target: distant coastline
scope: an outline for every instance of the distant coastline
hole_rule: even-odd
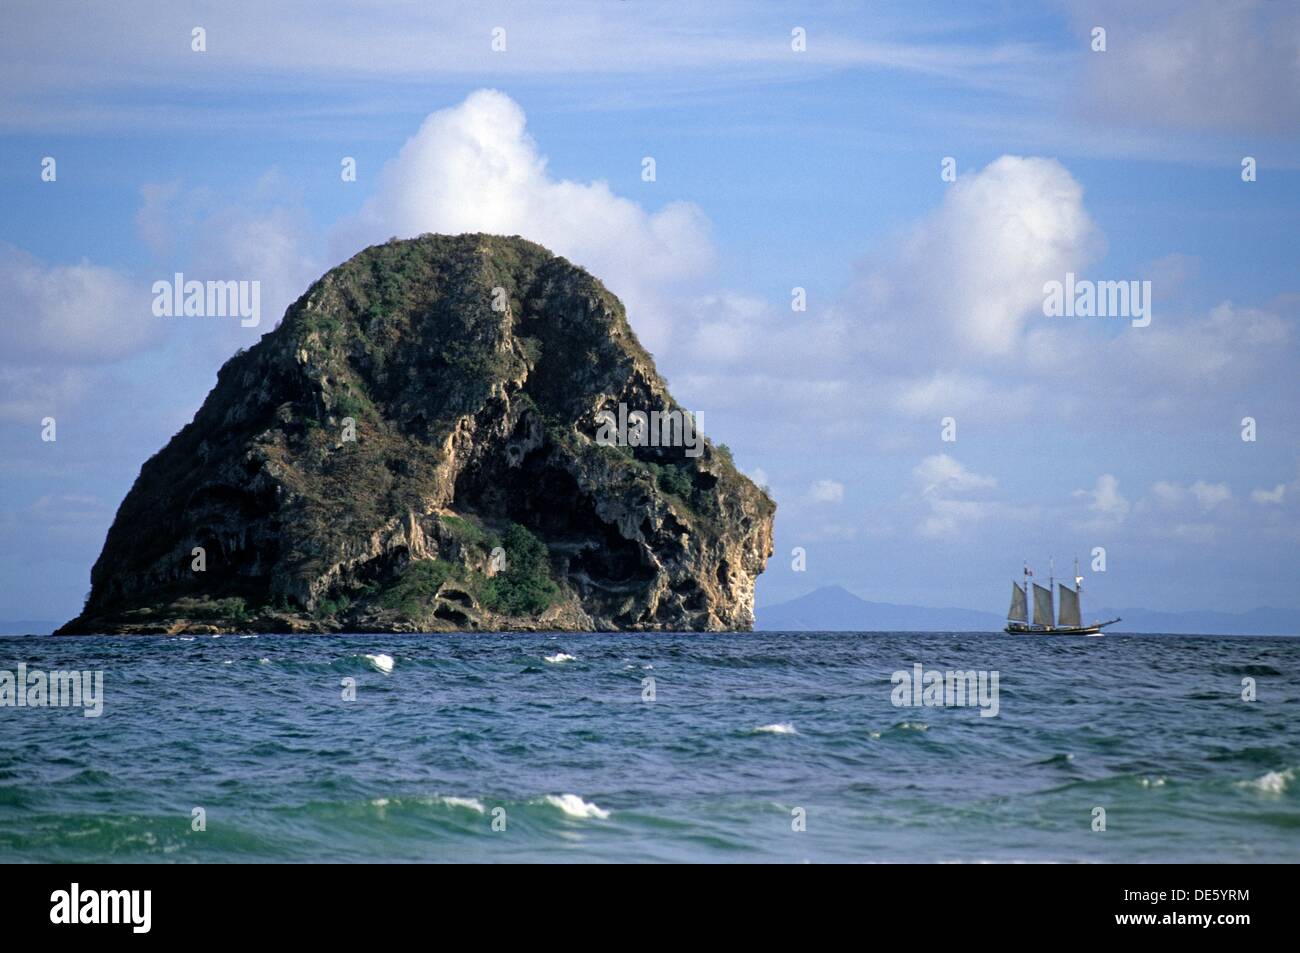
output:
[[[866,601],[840,586],[825,586],[795,599],[755,609],[755,631],[885,631],[894,632],[961,631],[1000,632],[1006,620],[999,613],[959,608],[937,608]],[[1235,635],[1300,635],[1300,613],[1287,609],[1258,608],[1242,613],[1196,610],[1173,613],[1139,608],[1117,608],[1103,607],[1088,611],[1088,617],[1111,618],[1119,615],[1123,620],[1108,633]]]

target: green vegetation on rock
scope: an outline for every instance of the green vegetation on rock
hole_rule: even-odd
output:
[[[512,523],[504,534],[503,543],[506,560],[506,569],[482,583],[482,600],[485,606],[497,612],[513,615],[537,615],[549,608],[558,592],[558,587],[551,577],[546,546],[523,526]]]
[[[397,610],[408,616],[419,617],[431,610],[433,601],[440,588],[449,580],[465,578],[461,567],[443,560],[421,560],[409,564],[396,582],[380,596],[380,603],[386,608]]]

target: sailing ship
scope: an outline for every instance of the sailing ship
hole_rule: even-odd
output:
[[[1082,621],[1080,599],[1083,586],[1076,558],[1074,576],[1075,588],[1071,589],[1063,583],[1056,585],[1054,578],[1054,563],[1047,588],[1029,580],[1033,574],[1026,564],[1022,583],[1013,581],[1013,591],[1005,632],[1012,634],[1039,634],[1100,636],[1103,628],[1121,620],[1117,618],[1085,625]],[[1054,621],[1053,604],[1053,588],[1059,588],[1059,614]],[[1033,621],[1028,620],[1029,593],[1031,584],[1033,592]]]

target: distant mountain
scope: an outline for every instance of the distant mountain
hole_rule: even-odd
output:
[[[756,609],[755,631],[1001,631],[1006,621],[999,613],[955,608],[938,608],[871,602],[858,597],[839,586],[827,586],[790,601]],[[1243,613],[1208,611],[1165,612],[1143,609],[1102,609],[1087,612],[1088,620],[1119,617],[1123,620],[1106,632],[1189,634],[1300,635],[1300,613],[1289,610],[1260,608]]]
[[[60,624],[55,621],[40,621],[26,620],[6,621],[0,620],[0,635],[16,635],[35,634],[46,635],[51,633]]]

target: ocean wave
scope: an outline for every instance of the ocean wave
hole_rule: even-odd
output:
[[[1045,765],[1068,764],[1074,761],[1074,753],[1063,752],[1054,754],[1047,758],[1032,762],[1033,765]]]
[[[398,808],[407,803],[411,803],[427,806],[439,806],[469,810],[481,814],[487,813],[485,805],[479,799],[454,796],[437,796],[433,797],[401,798],[380,797],[370,800],[370,805],[381,810],[390,807]]]
[[[575,661],[576,657],[570,654],[564,652],[560,652],[549,656],[544,656],[544,661],[553,664],[559,664],[571,661]]]
[[[605,819],[610,816],[610,812],[573,794],[564,794],[562,795],[548,795],[542,799],[543,802],[557,808],[570,817],[582,819],[594,818],[599,819]]]
[[[1261,793],[1272,795],[1280,795],[1287,791],[1296,776],[1293,767],[1282,771],[1271,771],[1254,780],[1237,782],[1237,787],[1254,790]]]
[[[364,656],[375,670],[385,674],[390,674],[393,670],[395,663],[393,658],[389,655],[381,653],[379,654],[367,654]]]
[[[753,729],[753,733],[765,733],[783,735],[790,735],[797,734],[795,727],[789,723],[774,723],[757,727]]]
[[[482,802],[477,799],[451,796],[443,796],[438,799],[444,806],[469,809],[481,814],[486,813],[486,809]]]

